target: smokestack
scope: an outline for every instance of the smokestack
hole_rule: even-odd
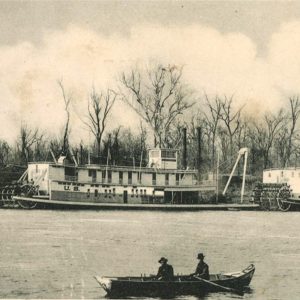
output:
[[[83,165],[83,147],[81,143],[80,146],[80,165]]]
[[[186,169],[187,167],[187,132],[186,128],[183,128],[183,162],[182,160],[183,169]]]
[[[201,158],[202,160],[201,155],[202,155],[201,152],[202,151],[201,146],[202,132],[201,127],[198,127],[197,130],[198,146],[198,156],[197,161],[198,177],[198,181],[200,181],[201,177]]]

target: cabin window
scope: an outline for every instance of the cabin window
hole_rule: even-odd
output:
[[[281,172],[281,177],[285,176],[284,175],[284,172],[282,170]]]
[[[123,184],[123,172],[121,171],[119,171],[119,184]]]
[[[142,178],[142,173],[140,172],[137,173],[138,179],[138,183],[141,184]]]
[[[91,197],[90,196],[90,189],[87,189],[87,198]]]
[[[114,197],[116,193],[116,189],[114,188],[113,188],[113,193]]]
[[[136,189],[136,197],[138,197],[138,189]]]
[[[98,197],[98,189],[95,189],[94,193],[95,197]]]
[[[140,189],[140,194],[143,195],[143,191],[144,190]]]
[[[180,178],[178,173],[176,173],[176,185],[179,185],[179,178]]]
[[[106,199],[107,195],[107,189],[105,189],[104,192],[105,192],[105,196],[104,196]]]
[[[106,179],[106,170],[102,170],[102,183],[105,183]]]
[[[130,171],[128,171],[128,184],[132,184],[132,172]]]
[[[152,185],[156,185],[156,173],[152,173]]]
[[[165,185],[169,185],[169,174],[167,174],[169,173],[165,174]]]
[[[75,191],[79,191],[79,190],[78,186],[74,186],[73,190]]]
[[[271,177],[271,172],[269,172],[269,177]]]
[[[96,177],[96,170],[93,170],[89,169],[88,172],[88,176],[91,177]]]
[[[146,195],[146,189],[144,189],[144,195]]]
[[[111,183],[112,181],[112,171],[110,170],[109,169],[107,173],[108,177],[108,183]]]

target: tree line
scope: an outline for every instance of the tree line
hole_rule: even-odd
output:
[[[170,148],[179,149],[179,158],[182,154],[183,128],[187,128],[187,160],[188,168],[195,169],[198,164],[197,160],[199,148],[198,133],[201,133],[200,139],[201,157],[201,172],[205,173],[216,170],[217,159],[219,158],[220,171],[226,173],[231,169],[239,149],[245,147],[249,148],[249,172],[254,175],[260,175],[264,168],[297,166],[300,154],[299,131],[298,121],[300,113],[300,101],[297,95],[286,99],[289,104],[276,111],[262,112],[260,116],[252,116],[247,113],[246,105],[237,106],[237,99],[232,95],[198,95],[183,82],[183,68],[173,65],[165,66],[159,64],[145,70],[134,68],[128,72],[123,72],[118,81],[118,88],[114,90],[109,88],[103,92],[92,87],[86,109],[79,118],[93,137],[93,142],[89,145],[83,143],[75,144],[70,141],[71,124],[70,126],[72,94],[65,89],[63,80],[58,80],[57,86],[61,93],[65,114],[65,125],[56,138],[48,135],[39,128],[32,128],[23,122],[15,143],[11,144],[0,138],[0,165],[4,166],[10,164],[26,165],[30,161],[43,161],[56,159],[62,154],[68,156],[70,160],[75,158],[80,164],[91,163],[146,166],[147,160],[147,149],[151,147]],[[108,129],[107,124],[116,101],[122,101],[137,114],[140,120],[139,130],[134,131],[130,128],[120,127]]]

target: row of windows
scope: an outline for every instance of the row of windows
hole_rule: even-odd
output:
[[[147,193],[146,189],[132,189],[131,191],[133,196],[134,194],[138,195],[140,192],[140,195],[146,195]],[[116,189],[114,188],[110,189],[104,189],[104,193],[105,195],[110,194],[116,195]],[[99,193],[98,189],[95,189],[94,192],[95,197],[96,197],[100,194]],[[73,189],[73,191],[79,191],[79,187],[78,186],[74,186]],[[66,190],[70,190],[70,186],[67,185],[63,188]],[[90,189],[87,189],[88,198],[90,195]],[[154,195],[154,190],[153,193]]]
[[[85,186],[85,184],[81,183],[67,182],[59,181],[58,184],[61,185],[68,185],[71,186],[69,185],[76,186]]]
[[[293,170],[290,174],[291,177],[295,177],[295,173]],[[284,177],[284,173],[284,171],[281,171],[280,176],[283,177]],[[268,177],[272,178],[270,177],[272,177],[272,173],[270,172],[269,171]],[[298,177],[300,178],[300,173],[298,173]],[[288,176],[288,174],[285,175],[286,176]]]
[[[102,174],[102,182],[104,182],[106,178],[106,173],[107,175],[109,184],[110,183],[111,183],[112,174],[111,170],[105,171],[103,169]],[[97,174],[96,170],[89,170],[89,176],[96,180],[96,174]],[[128,184],[131,184],[132,182],[132,173],[134,172],[128,171]],[[119,183],[122,184],[123,182],[123,172],[121,171],[119,171]],[[139,172],[137,174],[137,179],[140,184],[142,180],[142,174],[143,173]],[[180,174],[176,173],[176,182],[183,178],[184,174]],[[152,180],[153,184],[156,184],[156,177],[157,179],[156,173],[152,173]],[[169,182],[169,175],[167,172],[165,175],[165,182],[168,186]]]

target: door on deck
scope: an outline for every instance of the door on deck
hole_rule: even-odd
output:
[[[124,203],[128,203],[128,192],[127,191],[123,191],[123,201]]]

